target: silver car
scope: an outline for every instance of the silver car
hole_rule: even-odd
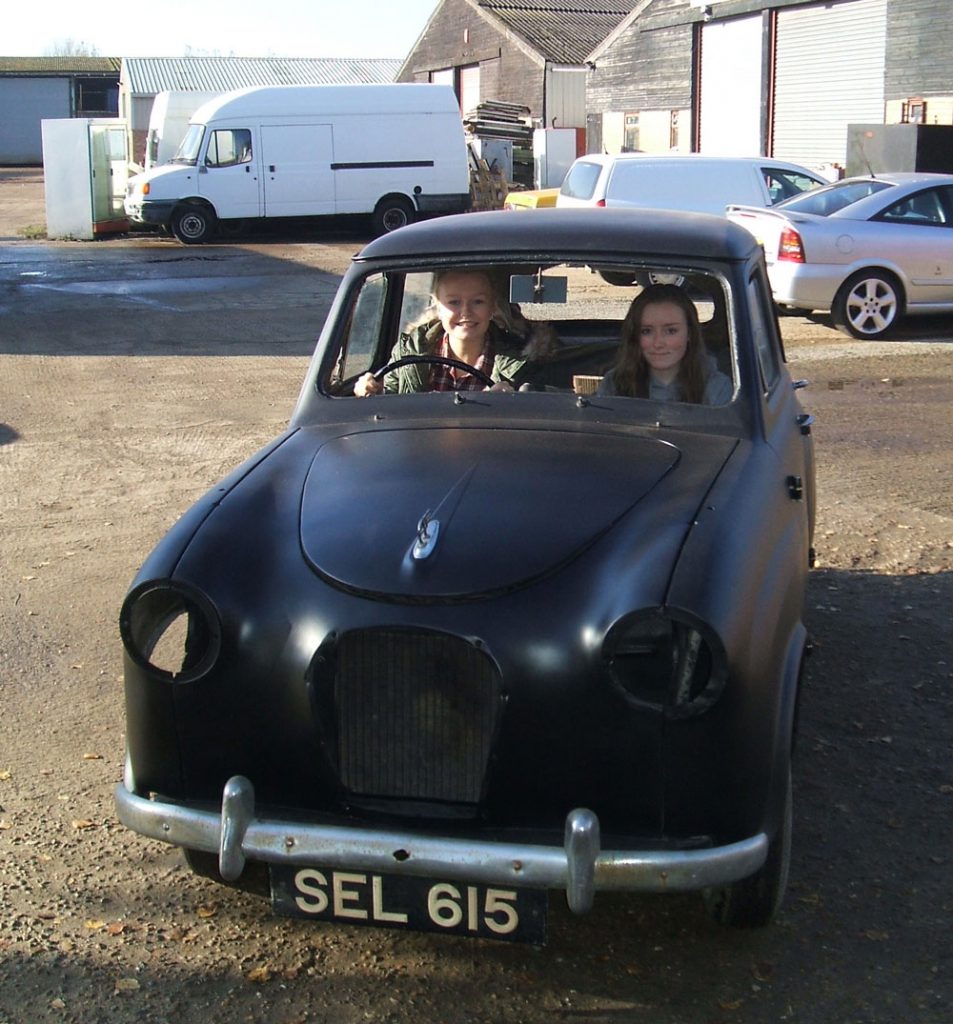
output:
[[[884,336],[905,315],[953,311],[953,175],[907,172],[849,178],[787,200],[770,209],[732,205],[727,210],[729,218],[752,232],[764,246],[773,295],[778,306],[805,311],[829,311],[836,326],[857,338],[874,339]]]

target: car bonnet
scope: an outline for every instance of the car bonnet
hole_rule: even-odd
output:
[[[683,453],[675,445],[651,436],[562,432],[536,429],[433,428],[380,430],[342,435],[323,445],[316,454],[304,487],[301,509],[301,545],[306,559],[325,579],[351,590],[414,600],[471,596],[518,587],[553,571],[595,543],[678,468]],[[695,469],[668,482],[663,520],[670,526],[674,514],[687,524],[731,445],[726,439],[706,438],[703,446],[716,449],[691,462]]]

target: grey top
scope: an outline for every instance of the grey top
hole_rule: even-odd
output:
[[[733,386],[729,377],[716,369],[711,369],[706,380],[702,403],[706,405],[722,405],[731,401]],[[676,380],[669,384],[660,382],[650,375],[648,399],[659,401],[682,401],[679,385]],[[617,396],[614,381],[614,370],[609,370],[599,384],[596,394],[600,395]]]

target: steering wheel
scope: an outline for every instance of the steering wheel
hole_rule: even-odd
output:
[[[487,387],[493,387],[495,383],[491,377],[483,371],[458,359],[434,355],[409,355],[388,363],[373,373],[374,380],[381,380],[388,373],[405,365],[424,364],[438,364],[458,369],[474,376]]]

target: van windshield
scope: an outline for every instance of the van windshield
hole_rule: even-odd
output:
[[[205,126],[197,124],[191,124],[171,161],[175,163],[195,165],[197,160],[205,130]]]

